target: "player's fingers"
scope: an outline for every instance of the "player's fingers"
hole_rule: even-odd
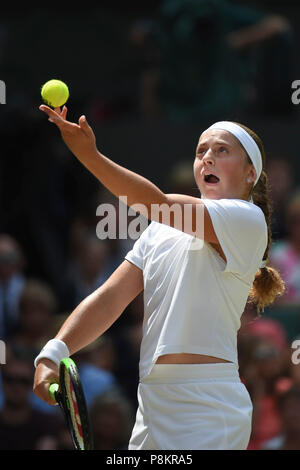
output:
[[[54,111],[57,112],[58,115],[64,120],[66,120],[67,111],[67,107],[65,106],[61,107],[63,108],[58,107],[54,108]]]
[[[45,112],[48,116],[50,121],[58,124],[62,119],[58,113],[56,111],[45,105],[42,105],[38,108],[42,111]]]
[[[39,109],[44,112],[48,115],[49,121],[57,125],[58,128],[62,131],[71,132],[71,133],[78,128],[78,124],[72,123],[66,120],[63,115],[58,114],[56,111],[45,105],[41,105]]]
[[[39,109],[49,115],[57,116],[57,111],[56,111],[48,106],[43,104],[39,106]],[[58,109],[60,108],[56,108],[56,110]]]
[[[92,128],[89,125],[85,116],[84,115],[80,117],[78,123],[79,121],[79,125],[86,135],[90,137],[93,137],[94,135]]]
[[[61,128],[64,123],[66,123],[66,121],[63,117],[62,115],[62,111],[58,108],[53,109],[45,105],[41,105],[39,108],[39,109],[47,114],[50,122],[54,123],[59,127]]]
[[[68,111],[66,106],[63,106],[63,108],[61,114],[62,118],[65,120],[66,120],[67,112]]]
[[[49,388],[52,383],[59,383],[59,370],[57,365],[51,361],[43,357],[38,363],[36,369],[34,377],[33,390],[36,395],[40,398],[48,403],[48,404],[55,405],[56,403],[51,396],[49,392]]]
[[[54,111],[59,115],[57,116],[61,116],[61,111],[60,107],[56,107],[55,109],[54,107]],[[50,119],[50,116],[48,120],[53,123],[55,123],[55,122],[51,117]]]
[[[49,394],[49,399],[48,397],[46,401],[49,405],[56,406],[59,404],[55,401],[57,400],[54,400]]]
[[[49,390],[50,382],[46,381],[48,382],[38,383],[40,384],[35,384],[33,388],[34,393],[41,399],[47,403],[51,405],[55,405],[57,404],[56,402],[51,396],[49,392]]]

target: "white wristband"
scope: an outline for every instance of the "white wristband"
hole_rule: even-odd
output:
[[[58,366],[59,366],[62,359],[70,356],[69,350],[67,346],[62,340],[56,339],[51,339],[43,348],[39,354],[35,359],[34,362],[34,366],[37,367],[38,361],[43,358],[46,358],[52,361]]]

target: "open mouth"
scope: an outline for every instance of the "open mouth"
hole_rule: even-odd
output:
[[[216,184],[220,181],[219,178],[212,174],[208,174],[204,176],[204,181],[207,183],[212,184]]]

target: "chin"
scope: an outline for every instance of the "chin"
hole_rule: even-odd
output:
[[[225,196],[218,191],[217,191],[212,188],[211,190],[208,190],[201,192],[201,197],[207,199],[214,199],[218,200],[219,199],[226,198],[226,196]]]

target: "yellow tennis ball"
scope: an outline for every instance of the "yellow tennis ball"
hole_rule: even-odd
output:
[[[60,80],[52,79],[47,82],[42,86],[41,91],[41,95],[45,103],[50,106],[54,107],[59,107],[65,104],[69,97],[69,91],[68,87],[65,83]]]

